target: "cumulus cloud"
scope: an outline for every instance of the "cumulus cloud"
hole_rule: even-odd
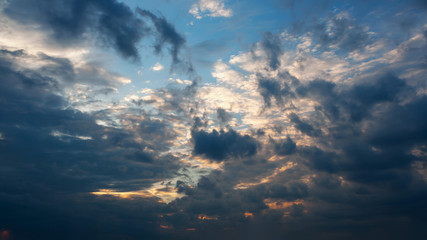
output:
[[[190,15],[191,14],[198,19],[203,19],[201,18],[205,16],[212,17],[229,17],[233,16],[233,11],[230,9],[225,7],[225,5],[222,0],[199,0],[199,2],[195,4],[194,3],[189,11]]]
[[[257,145],[256,140],[247,135],[242,136],[233,130],[217,132],[219,131],[214,130],[210,133],[203,131],[204,130],[199,131],[193,130],[192,134],[192,138],[194,143],[194,154],[199,155],[205,155],[206,157],[215,161],[224,161],[228,157],[249,157],[255,155],[257,152]]]
[[[153,71],[160,71],[164,69],[164,66],[158,62],[151,68]]]
[[[387,229],[387,219],[398,225],[399,218],[404,215],[418,221],[417,213],[410,208],[399,208],[406,213],[393,210],[397,202],[406,202],[417,206],[426,193],[423,189],[426,183],[422,174],[413,167],[425,161],[420,152],[425,151],[425,137],[423,133],[424,112],[419,107],[425,99],[425,94],[420,94],[419,76],[406,74],[408,67],[422,71],[417,64],[408,59],[421,59],[414,49],[422,49],[426,41],[418,42],[423,32],[416,32],[398,46],[384,42],[372,43],[364,29],[355,25],[350,16],[338,14],[329,21],[328,38],[320,37],[321,32],[300,36],[291,36],[287,33],[279,34],[268,33],[250,50],[231,57],[228,63],[218,61],[212,74],[217,80],[217,84],[206,84],[200,91],[224,92],[224,98],[205,102],[213,122],[222,112],[217,109],[240,115],[241,124],[250,128],[256,126],[262,128],[250,133],[260,146],[252,157],[222,152],[218,149],[214,150],[218,139],[225,138],[226,132],[198,130],[193,132],[194,153],[215,160],[224,158],[213,154],[225,155],[222,171],[213,172],[207,176],[211,189],[186,186],[187,196],[175,203],[196,214],[215,215],[224,221],[218,221],[218,230],[229,222],[240,222],[252,235],[265,234],[265,226],[256,230],[244,221],[255,216],[258,224],[279,222],[283,224],[297,224],[303,221],[309,233],[281,231],[279,226],[271,227],[272,236],[285,236],[297,239],[313,238],[317,233],[332,237],[336,232],[319,230],[325,225],[316,223],[316,219],[331,216],[346,218],[360,217],[360,225],[369,220]],[[359,236],[360,232],[346,224],[345,236]],[[328,226],[343,226],[339,221],[323,219]],[[279,51],[288,45],[297,46],[297,50]],[[245,107],[239,107],[237,96],[245,100]],[[399,58],[384,57],[385,53],[396,54]],[[423,233],[418,227],[412,235],[417,236]],[[225,231],[221,231],[222,237],[232,239]],[[378,204],[385,208],[371,212]],[[213,127],[206,119],[204,127]],[[215,198],[208,206],[205,201]],[[216,99],[206,94],[206,99]],[[201,145],[202,140],[211,144]],[[397,194],[395,188],[398,184],[400,187]],[[258,107],[264,102],[264,110]],[[326,207],[324,212],[317,207]],[[401,193],[407,194],[403,199]],[[236,206],[230,210],[229,205]]]

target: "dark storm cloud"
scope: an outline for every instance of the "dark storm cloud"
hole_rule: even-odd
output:
[[[272,70],[276,70],[280,65],[280,62],[279,57],[282,53],[283,52],[282,43],[279,36],[274,34],[270,32],[265,32],[262,37],[262,39],[260,43],[262,48],[267,55],[267,58],[269,62],[269,65]]]
[[[114,0],[101,1],[95,0],[86,1],[78,0],[67,1],[53,0],[55,1],[43,0],[39,1],[17,0],[9,3],[3,11],[10,17],[18,21],[25,23],[34,22],[40,24],[48,30],[52,30],[54,39],[61,43],[72,44],[72,41],[84,38],[85,33],[93,31],[100,34],[100,38],[108,44],[112,46],[117,50],[125,57],[138,58],[138,51],[136,45],[147,32],[143,22],[137,18],[127,6]]]
[[[311,239],[315,238],[328,239],[376,239],[380,236],[392,239],[418,238],[424,235],[426,222],[422,217],[427,211],[425,200],[427,195],[425,178],[426,154],[426,113],[423,107],[427,100],[420,92],[424,85],[417,85],[419,81],[411,81],[402,77],[402,70],[409,70],[405,67],[375,69],[373,74],[356,78],[354,84],[350,85],[318,79],[303,83],[296,81],[285,81],[279,77],[265,80],[259,76],[259,91],[266,105],[272,108],[274,99],[281,110],[280,103],[286,99],[304,99],[316,103],[312,112],[296,112],[288,116],[292,124],[307,137],[297,146],[300,135],[280,141],[271,139],[265,148],[259,148],[256,157],[269,159],[265,152],[280,155],[282,160],[266,161],[254,161],[252,166],[244,161],[225,161],[223,170],[208,175],[209,183],[222,193],[216,198],[211,190],[191,187],[191,195],[175,202],[190,214],[215,214],[219,217],[217,228],[203,229],[198,236],[211,236],[224,239],[257,239],[268,236],[272,239]],[[325,48],[336,46],[348,52],[362,49],[369,39],[363,29],[351,20],[341,15],[329,18],[332,34],[324,38],[322,43]],[[418,61],[423,44],[415,44],[401,49],[404,61]],[[288,204],[282,209],[268,209],[265,198]],[[297,165],[283,172],[277,173],[282,164],[291,162]],[[230,189],[242,182],[254,183],[245,189]],[[284,123],[275,122],[277,133],[289,126]],[[253,217],[242,218],[245,211],[254,213]],[[284,86],[283,82],[287,82],[289,94],[283,92]],[[234,232],[222,230],[227,227],[240,229]],[[322,29],[317,37],[330,30]],[[274,178],[268,178],[273,172],[277,174]],[[391,68],[394,73],[387,73]],[[413,69],[419,69],[417,64]]]
[[[299,86],[297,89],[297,93],[302,97],[309,97],[320,103],[320,107],[322,112],[332,119],[338,119],[343,117],[347,117],[352,121],[359,121],[370,115],[370,110],[377,104],[398,100],[399,94],[407,94],[411,92],[411,89],[403,80],[398,78],[394,74],[387,73],[377,79],[371,80],[369,82],[358,84],[347,90],[339,90],[335,83],[330,82],[323,80],[316,80],[312,81],[306,85]]]
[[[14,239],[50,239],[54,238],[71,239],[138,237],[143,236],[164,239],[152,225],[160,211],[158,199],[145,199],[145,205],[150,207],[143,209],[131,201],[126,206],[115,199],[107,200],[90,197],[89,193],[101,188],[119,191],[134,191],[149,186],[153,183],[175,175],[180,166],[176,158],[167,154],[159,155],[160,151],[169,149],[175,137],[168,124],[160,120],[152,119],[150,115],[140,115],[134,131],[144,139],[141,143],[135,140],[135,132],[123,129],[106,127],[96,124],[96,119],[104,119],[108,113],[96,112],[89,114],[68,108],[68,101],[63,95],[63,86],[68,84],[63,76],[70,76],[70,81],[78,81],[73,68],[67,59],[55,58],[41,54],[37,57],[48,63],[38,69],[28,69],[19,62],[30,58],[23,50],[13,51],[3,49],[0,53],[0,128],[3,138],[0,142],[0,179],[1,225],[10,230]],[[129,225],[123,216],[131,216],[136,210],[146,217],[138,219],[145,226],[136,228]],[[106,229],[102,234],[97,229],[101,226]],[[113,219],[123,219],[117,222]]]
[[[279,73],[279,77],[277,79],[269,78],[264,77],[259,75],[258,78],[258,90],[263,98],[266,107],[272,107],[272,98],[274,99],[277,105],[282,106],[290,100],[296,97],[292,86],[299,84],[299,80],[293,76],[286,72],[284,73]]]
[[[297,148],[296,143],[288,136],[286,140],[285,141],[277,142],[275,142],[272,138],[271,140],[274,145],[274,149],[277,155],[284,156],[292,154],[296,152]]]
[[[266,189],[267,191],[264,196],[266,197],[273,198],[281,199],[289,201],[295,201],[295,200],[304,198],[308,196],[308,187],[306,184],[302,183],[293,183],[286,186],[287,185],[277,184],[272,184]]]
[[[426,114],[422,107],[425,103],[425,97],[417,95],[414,85],[409,85],[407,80],[390,73],[384,73],[376,68],[376,74],[360,79],[353,85],[343,85],[324,80],[317,80],[301,83],[296,79],[281,77],[265,80],[259,76],[259,90],[266,104],[273,109],[272,98],[278,103],[287,99],[306,99],[317,103],[312,113],[301,113],[296,111],[288,116],[292,124],[303,134],[311,137],[308,145],[298,145],[289,137],[283,141],[271,140],[267,143],[266,149],[284,158],[275,162],[265,161],[269,156],[261,147],[251,159],[260,158],[249,163],[245,160],[225,161],[223,170],[210,173],[202,182],[204,187],[180,185],[183,192],[189,192],[188,196],[174,202],[178,206],[183,207],[188,214],[209,214],[218,216],[217,222],[208,224],[212,229],[202,228],[196,235],[227,239],[245,238],[254,239],[266,236],[266,228],[271,239],[311,239],[317,237],[328,239],[357,239],[362,238],[375,239],[379,236],[386,236],[391,239],[404,239],[408,230],[412,238],[423,237],[425,221],[421,217],[426,211],[425,199],[427,195],[425,173],[417,173],[413,166],[418,163],[423,170],[426,163],[425,152],[426,138]],[[220,139],[220,132],[193,131],[201,134],[202,139]],[[269,209],[264,199],[288,204],[282,209]],[[206,144],[203,151],[206,156],[218,153],[213,151],[215,144]],[[283,164],[291,162],[297,165],[283,172],[276,172]],[[244,189],[232,189],[241,182],[255,183]],[[289,125],[274,122],[278,134]],[[254,213],[253,217],[243,218],[245,212]],[[234,232],[226,232],[224,228],[239,229]],[[283,226],[292,226],[299,230],[284,229]],[[346,48],[351,52],[358,44]],[[288,92],[281,92],[287,83]],[[415,55],[407,54],[405,59],[410,59]],[[273,172],[278,174],[273,178],[268,178]],[[197,221],[187,220],[198,227]],[[270,179],[260,183],[259,179]],[[414,155],[414,147],[419,152]]]
[[[164,204],[158,204],[155,199],[138,199],[138,200],[91,197],[81,195],[73,196],[63,195],[52,198],[48,197],[42,201],[36,201],[30,198],[11,201],[0,200],[2,214],[0,218],[3,227],[9,231],[12,239],[24,240],[29,239],[37,240],[48,239],[163,239],[172,239],[167,233],[162,233],[159,228],[160,223],[157,215],[166,211]],[[140,216],[130,221],[126,220],[125,216]]]
[[[298,130],[307,135],[313,137],[318,137],[321,135],[321,131],[318,129],[316,129],[308,123],[301,120],[296,114],[293,113],[289,115],[289,117],[291,121]]]
[[[381,122],[375,122],[370,126],[370,130],[367,136],[368,141],[376,146],[384,146],[393,147],[397,146],[401,147],[416,144],[424,144],[427,140],[427,136],[426,132],[427,128],[427,112],[425,107],[424,107],[427,102],[427,97],[423,97],[403,106],[397,105],[394,106],[385,113],[382,117],[385,121]]]
[[[425,144],[426,138],[423,133],[425,127],[425,114],[421,107],[425,98],[413,98],[413,89],[407,85],[405,81],[390,74],[385,74],[383,77],[357,84],[350,88],[341,90],[334,84],[323,81],[314,81],[299,89],[300,96],[308,97],[319,103],[318,110],[325,117],[333,122],[327,126],[327,134],[320,137],[318,143],[328,142],[335,150],[331,152],[327,152],[318,148],[303,148],[299,153],[305,160],[307,165],[311,168],[332,173],[339,173],[343,176],[356,182],[376,186],[375,182],[382,183],[386,181],[389,183],[407,185],[414,181],[411,171],[408,167],[415,161],[423,161],[410,153],[413,148]],[[305,130],[307,135],[314,129],[310,126],[294,120],[297,116],[290,116],[296,128]],[[320,114],[311,119],[318,124],[324,123]],[[411,99],[408,103],[401,105],[402,99]]]
[[[387,74],[371,84],[369,83],[355,86],[348,94],[349,94],[348,98],[350,101],[347,101],[348,106],[347,107],[350,111],[351,119],[356,121],[361,120],[365,116],[369,115],[369,111],[372,106],[379,103],[386,102],[391,102],[397,99],[399,93],[405,90],[410,90],[404,81],[391,74]],[[350,102],[352,99],[355,102]]]
[[[63,95],[64,87],[83,82],[111,88],[115,86],[114,81],[102,78],[95,66],[84,74],[65,58],[56,58],[46,55],[30,56],[21,50],[14,51],[0,50],[0,205],[0,230],[7,229],[15,239],[262,239],[404,239],[421,239],[426,235],[427,191],[425,174],[427,135],[427,100],[414,85],[398,75],[384,74],[379,77],[361,77],[355,85],[336,84],[323,79],[302,83],[288,75],[265,79],[258,76],[260,92],[265,104],[273,110],[283,110],[281,105],[292,99],[303,99],[316,103],[313,112],[301,112],[294,108],[292,114],[282,111],[299,132],[284,139],[282,134],[288,134],[289,122],[275,121],[274,127],[281,140],[270,138],[270,130],[255,136],[244,135],[232,129],[208,132],[208,115],[195,119],[192,128],[188,116],[198,110],[187,107],[192,103],[196,84],[183,90],[163,89],[157,90],[155,96],[165,101],[155,115],[138,108],[148,102],[138,102],[119,117],[128,123],[126,128],[99,126],[96,119],[112,121],[114,110],[104,110],[88,114],[69,108],[67,98]],[[183,181],[164,183],[169,190],[175,185],[178,192],[187,195],[168,204],[159,203],[157,198],[120,199],[106,196],[101,197],[88,194],[101,188],[123,191],[136,191],[149,186],[153,183],[174,177],[182,166],[179,158],[165,153],[173,147],[178,136],[173,127],[175,122],[185,123],[192,132],[193,154],[205,156],[212,161],[221,162],[222,167],[201,177],[191,184]],[[30,58],[47,64],[35,69],[24,66],[19,61]],[[217,119],[225,124],[231,116],[221,108],[217,110]],[[348,50],[357,49],[358,43],[342,47]],[[278,209],[270,209],[265,200],[271,201]],[[174,47],[174,37],[163,42]],[[147,15],[153,22],[163,19]],[[236,188],[241,183],[247,183],[247,188]],[[342,38],[334,43],[340,45]],[[405,60],[414,56],[407,54]],[[85,140],[81,136],[92,137]]]
[[[242,216],[244,212],[249,210],[258,212],[266,208],[263,202],[263,194],[267,194],[268,190],[265,188],[258,188],[245,191],[239,191],[233,190],[231,183],[235,183],[236,178],[232,176],[232,171],[228,171],[225,173],[214,172],[208,177],[203,177],[199,179],[199,184],[196,186],[191,188],[181,183],[180,187],[190,193],[184,198],[175,200],[172,204],[172,206],[185,209],[185,213],[187,216],[203,214],[210,216],[217,216],[222,219],[219,221],[212,221],[212,224],[218,224],[224,226],[229,225],[233,219],[238,223],[244,222]]]
[[[282,93],[280,84],[274,80],[260,79],[259,82],[259,90],[264,99],[265,104],[269,107],[271,106],[271,97],[274,97],[276,101],[278,104],[282,104]]]
[[[139,58],[138,48],[138,44],[144,37],[156,35],[159,41],[155,46],[156,52],[160,52],[166,43],[171,45],[171,52],[174,62],[178,62],[178,58],[179,50],[185,42],[184,38],[175,31],[174,27],[163,18],[160,18],[145,10],[138,9],[139,14],[149,17],[154,23],[155,29],[152,29],[125,4],[114,0],[73,0],[69,1],[57,0],[43,0],[35,2],[28,0],[16,0],[7,4],[3,11],[8,16],[15,20],[25,24],[32,23],[36,23],[41,25],[48,32],[52,31],[52,36],[56,43],[63,44],[73,44],[77,40],[82,40],[87,37],[87,33],[94,33],[103,43],[116,49],[123,57],[137,59]]]
[[[388,122],[393,122],[391,117],[385,117],[394,112],[398,112],[399,107],[398,103],[403,96],[408,97],[413,93],[412,88],[407,85],[404,80],[390,74],[385,74],[384,76],[372,81],[355,85],[349,89],[339,90],[337,86],[333,83],[320,80],[313,81],[306,85],[299,87],[297,91],[300,96],[310,98],[320,104],[317,108],[323,115],[334,122],[328,128],[329,134],[323,139],[329,139],[335,142],[335,146],[351,152],[347,152],[349,156],[360,156],[363,160],[354,160],[360,163],[365,162],[378,163],[383,157],[389,160],[392,165],[391,156],[373,152],[367,143],[365,138],[378,131],[374,128],[365,129],[365,133],[362,133],[359,125],[354,125],[363,121],[367,121],[369,127],[378,124],[378,126],[388,126]],[[300,131],[310,136],[315,137],[321,136],[321,132],[315,129],[309,124],[303,121],[295,114],[291,114],[290,119]],[[395,118],[397,119],[420,112],[418,111],[412,111]],[[393,132],[396,127],[391,127],[382,133]],[[411,104],[407,104],[405,109],[411,109]],[[320,119],[312,119],[316,122],[323,123]],[[375,157],[378,161],[367,160]],[[418,123],[416,127],[422,127]],[[381,118],[384,122],[380,122]],[[423,114],[419,116],[422,118]]]
[[[296,81],[289,84],[291,93],[297,98],[305,98],[318,103],[314,112],[306,115],[292,114],[289,117],[294,126],[303,133],[312,137],[310,146],[299,146],[290,138],[280,142],[270,141],[275,154],[286,157],[286,161],[296,161],[299,165],[279,175],[271,182],[261,184],[239,191],[232,199],[240,199],[238,204],[227,200],[226,196],[237,193],[227,189],[224,181],[235,184],[244,177],[238,169],[243,168],[253,176],[263,176],[262,171],[256,172],[242,162],[234,161],[226,162],[222,177],[215,177],[216,187],[222,190],[222,197],[216,199],[215,205],[203,205],[201,199],[208,199],[214,195],[205,194],[201,197],[202,191],[193,188],[192,196],[184,200],[189,204],[195,203],[198,207],[193,209],[195,213],[216,212],[225,217],[221,221],[224,225],[231,214],[227,211],[236,212],[251,211],[255,213],[265,212],[254,217],[258,224],[264,224],[278,222],[282,224],[305,224],[302,228],[311,232],[305,234],[301,231],[279,231],[280,227],[271,227],[272,239],[287,236],[293,239],[311,239],[318,233],[326,238],[336,239],[337,235],[351,239],[357,239],[362,236],[372,239],[377,235],[386,235],[391,239],[399,239],[403,237],[402,233],[412,227],[411,237],[421,237],[425,232],[422,226],[426,223],[420,217],[426,210],[425,204],[426,190],[425,176],[416,173],[411,166],[416,163],[425,162],[425,147],[427,137],[424,133],[426,128],[425,98],[416,94],[413,86],[409,86],[406,80],[386,72],[366,78],[351,86],[344,87],[325,80],[316,80],[303,84]],[[313,204],[313,208],[303,204],[294,204],[287,209],[292,220],[284,222],[281,217],[274,218],[274,210],[268,210],[263,202],[266,197],[280,201],[291,201],[303,199]],[[362,226],[376,225],[369,234],[350,224],[341,221],[355,221]],[[254,227],[243,220],[234,220],[246,231],[253,231]],[[271,164],[261,161],[255,167],[266,172],[271,171]],[[224,231],[219,231],[228,239],[242,237],[242,233],[231,234]],[[271,79],[275,86],[269,89],[281,89],[281,79]],[[306,184],[300,177],[315,174],[311,178],[310,184]],[[410,152],[415,148],[422,152],[416,156]],[[226,204],[235,204],[235,210],[225,208]],[[283,95],[277,92],[270,93],[270,98]],[[394,226],[393,234],[389,233],[388,226]],[[257,232],[265,235],[265,228]],[[275,220],[267,221],[267,215]],[[322,131],[316,127],[322,126]],[[323,219],[321,224],[317,219]],[[324,230],[329,227],[334,229]],[[402,220],[406,216],[408,220]]]
[[[320,149],[316,147],[310,147],[306,148],[303,148],[300,153],[301,157],[302,155],[306,161],[305,164],[306,164],[310,167],[316,170],[325,171],[331,173],[335,172],[339,169],[340,165],[336,160],[337,156],[338,155],[334,152],[327,152]]]
[[[231,120],[232,116],[231,114],[226,112],[227,111],[221,108],[218,108],[217,111],[217,119],[221,122],[219,123],[225,124],[229,122]]]
[[[251,137],[247,135],[242,135],[231,129],[226,132],[222,130],[219,132],[214,130],[210,133],[203,130],[199,131],[195,130],[192,131],[192,137],[194,144],[194,154],[199,155],[204,155],[210,159],[219,162],[227,160],[228,157],[249,157],[255,155],[257,152],[257,144],[256,140]]]

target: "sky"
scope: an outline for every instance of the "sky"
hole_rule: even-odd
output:
[[[333,239],[421,239],[427,235],[427,37],[427,2],[423,0],[263,0],[37,0],[0,0],[0,240],[111,239],[135,240],[202,239],[289,239],[294,240]]]

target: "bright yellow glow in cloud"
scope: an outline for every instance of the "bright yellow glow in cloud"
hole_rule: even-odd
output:
[[[201,220],[218,220],[218,217],[216,216],[211,216],[205,215],[201,214],[203,215],[198,215],[198,219]]]
[[[283,217],[285,218],[290,217],[292,209],[291,207],[295,205],[305,205],[305,201],[301,199],[302,200],[299,199],[295,201],[280,201],[267,198],[268,199],[264,199],[264,202],[270,210],[277,210],[283,212]],[[309,212],[308,211],[306,208],[302,211],[305,213]],[[265,213],[266,211],[262,212]]]
[[[165,225],[160,225],[160,228],[164,229],[169,230],[173,229],[173,226]]]
[[[280,173],[285,171],[298,165],[297,163],[292,162],[288,162],[287,164],[275,170],[273,174],[268,176],[261,179],[257,182],[244,183],[240,183],[235,186],[234,189],[246,189],[250,187],[256,186],[262,184],[270,182],[270,181]]]
[[[254,217],[253,213],[247,212],[244,213],[245,218],[253,218]]]
[[[190,159],[181,159],[181,162],[188,164],[193,167],[196,167],[204,169],[218,170],[222,170],[224,165],[224,163],[223,162],[217,163],[219,162],[212,162],[199,156],[195,156]]]
[[[292,202],[280,201],[275,200],[268,198],[266,199],[264,199],[264,203],[268,206],[269,209],[275,209],[273,210],[281,209],[285,209],[290,207],[294,205],[295,204],[304,204],[304,200],[297,200]]]
[[[126,199],[145,198],[149,198],[156,197],[160,199],[159,202],[164,203],[169,203],[176,199],[184,196],[184,194],[178,193],[175,188],[169,188],[164,186],[162,181],[154,184],[151,188],[138,191],[121,192],[110,189],[100,189],[96,192],[91,192],[91,194],[101,196],[111,196]]]

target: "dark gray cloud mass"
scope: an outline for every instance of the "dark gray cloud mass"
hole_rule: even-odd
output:
[[[263,33],[263,37],[261,43],[262,48],[264,49],[267,55],[270,67],[274,70],[278,68],[280,64],[280,62],[278,58],[281,54],[283,52],[280,39],[279,36],[274,34],[270,32]]]
[[[155,29],[152,29],[147,22],[140,18],[124,3],[113,0],[73,0],[69,1],[55,0],[43,0],[35,2],[30,0],[16,0],[10,2],[3,11],[7,15],[13,19],[28,24],[38,23],[48,32],[52,32],[52,36],[56,43],[63,44],[74,44],[76,40],[81,40],[88,38],[87,33],[94,34],[106,45],[115,48],[123,57],[137,59],[139,58],[138,45],[143,38],[149,36],[156,35],[159,41],[155,46],[155,50],[158,54],[166,43],[171,44],[171,52],[174,62],[178,62],[178,56],[180,49],[185,41],[183,37],[175,31],[174,27],[163,18],[158,17],[146,10],[137,9],[140,15],[149,17],[154,23]]]
[[[224,161],[228,157],[249,157],[255,155],[257,152],[257,141],[248,135],[241,135],[231,129],[226,132],[222,130],[219,132],[214,130],[210,133],[203,130],[199,131],[193,129],[192,136],[194,144],[194,153],[197,154],[204,155],[209,158],[215,161]]]
[[[319,42],[322,46],[329,47],[332,45],[336,45],[340,48],[347,51],[353,51],[361,48],[367,44],[368,37],[368,33],[360,26],[355,22],[345,16],[339,15],[333,15],[325,22],[316,24],[313,28],[313,31]]]
[[[221,108],[218,108],[217,111],[217,118],[220,122],[221,123],[226,123],[231,120],[232,116],[231,114],[226,112],[227,111]]]
[[[287,72],[283,73],[280,73],[278,79],[268,78],[258,75],[258,90],[263,98],[266,107],[268,108],[272,106],[272,100],[273,98],[278,106],[284,106],[284,104],[295,98],[295,94],[294,89],[291,88],[294,86],[298,86],[300,82],[296,78]]]
[[[318,137],[321,135],[321,131],[318,129],[316,129],[308,123],[305,122],[300,119],[297,115],[293,113],[289,117],[292,123],[295,125],[296,129],[297,129],[303,133],[306,134],[311,137]]]
[[[297,148],[296,147],[296,143],[288,136],[286,140],[282,142],[276,143],[273,139],[272,141],[274,144],[274,149],[277,154],[282,156],[289,155],[296,152]]]
[[[140,134],[148,140],[141,143],[136,142],[133,135],[125,130],[100,126],[95,123],[95,116],[67,108],[67,101],[62,95],[63,79],[66,75],[73,76],[73,69],[66,59],[58,59],[43,55],[38,56],[44,60],[49,59],[57,65],[48,65],[36,70],[18,67],[18,61],[29,57],[23,50],[14,51],[2,50],[0,54],[0,127],[2,135],[0,142],[0,161],[1,165],[0,184],[0,193],[1,209],[0,225],[12,232],[14,239],[84,239],[99,238],[116,239],[122,237],[144,235],[154,237],[155,233],[149,228],[149,223],[157,213],[149,204],[158,206],[158,199],[147,199],[143,210],[139,204],[122,208],[120,203],[113,199],[105,201],[102,208],[102,201],[86,194],[101,188],[128,191],[138,190],[143,186],[149,186],[154,182],[172,175],[180,168],[174,156],[146,153],[143,149],[159,150],[159,147],[168,148],[167,142],[175,137],[164,130],[169,126],[159,120],[153,120],[147,117],[140,121]],[[115,224],[113,219],[126,212],[133,212],[139,208],[146,224],[141,229],[124,222]],[[97,234],[99,227],[110,230]],[[125,234],[120,228],[128,229]]]

